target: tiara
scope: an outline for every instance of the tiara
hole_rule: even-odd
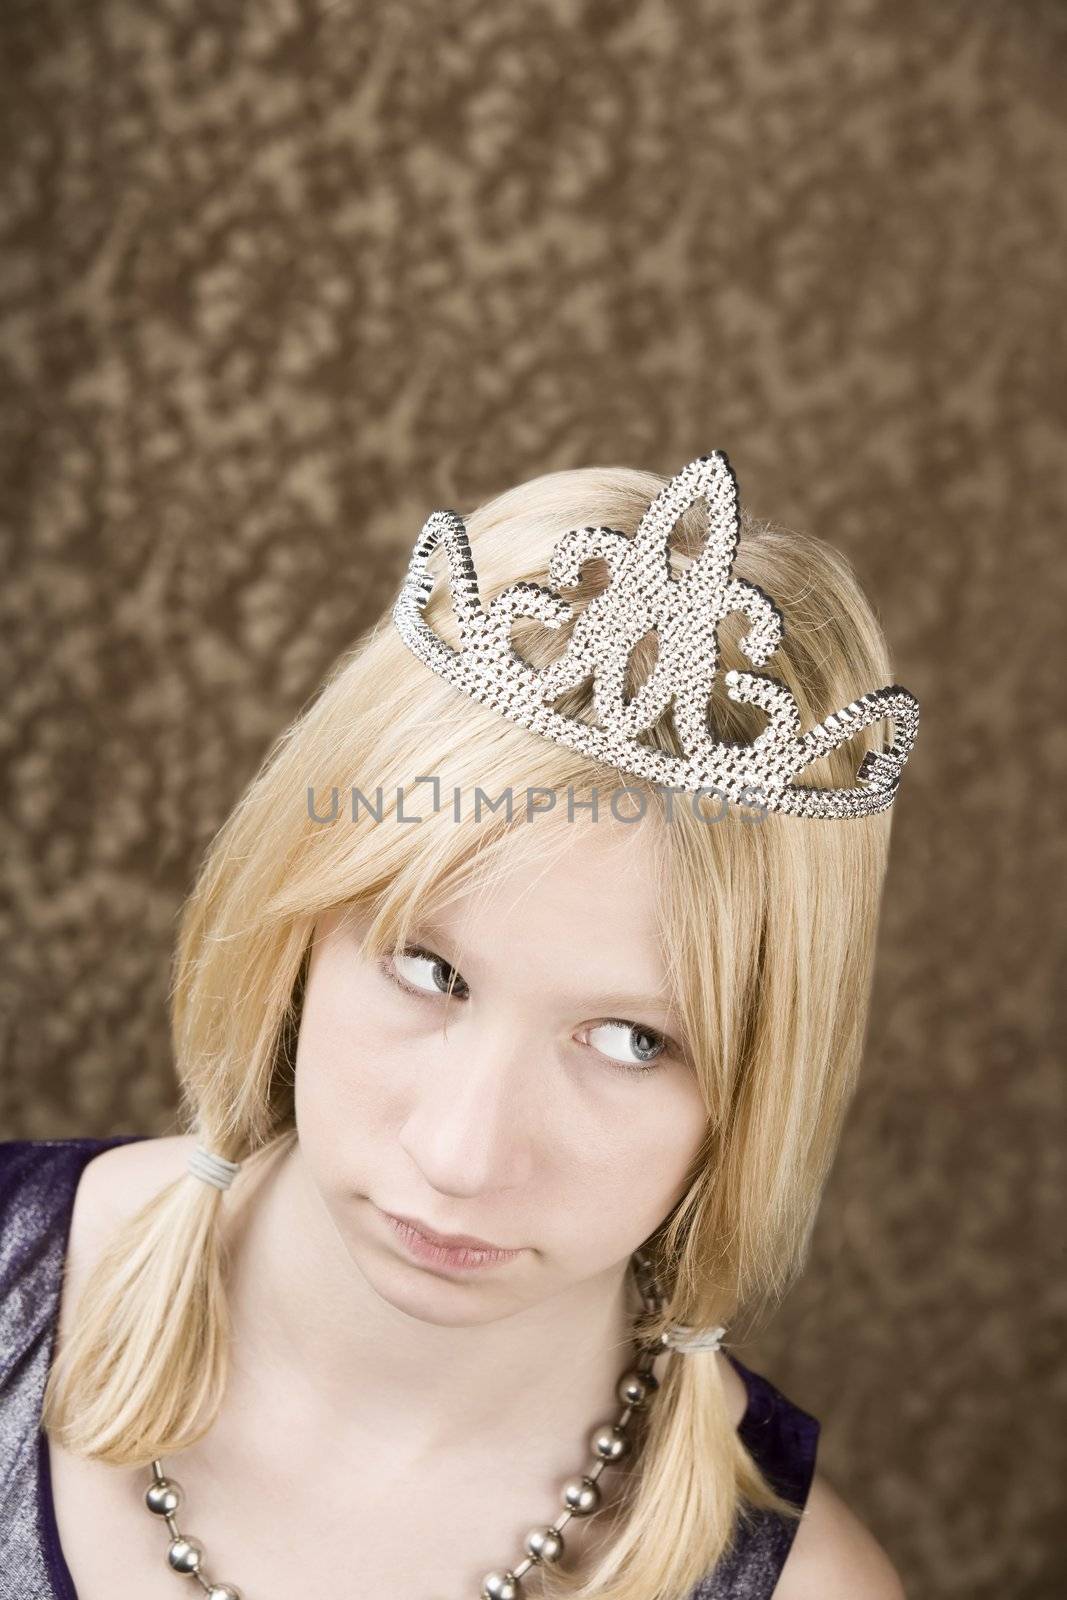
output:
[[[532,666],[511,647],[511,627],[518,617],[535,619],[554,631],[570,618],[572,607],[551,588],[527,581],[515,582],[483,608],[464,520],[453,509],[436,510],[425,520],[392,612],[404,643],[434,672],[519,725],[626,772],[684,792],[714,791],[739,803],[809,817],[856,817],[889,808],[918,729],[919,701],[896,683],[862,695],[801,734],[799,705],[786,685],[765,673],[731,670],[723,674],[729,699],[756,705],[767,714],[767,724],[750,743],[718,741],[711,735],[706,712],[718,665],[718,626],[733,611],[749,620],[739,648],[754,668],[764,665],[783,640],[784,620],[772,599],[757,585],[730,577],[740,535],[739,487],[725,452],[714,451],[689,463],[656,493],[633,535],[605,526],[572,527],[554,545],[547,576],[555,589],[577,587],[582,563],[600,557],[608,563],[612,582],[577,615],[565,652],[543,670]],[[806,768],[868,726],[887,718],[893,722],[893,742],[864,754],[853,787],[820,789],[791,781]],[[460,633],[460,650],[454,650],[425,622],[424,611],[435,585],[427,563],[439,544],[444,546],[450,591]],[[682,514],[700,496],[708,503],[708,527],[702,551],[680,577],[671,572],[669,536]],[[628,662],[634,646],[653,629],[658,637],[658,657],[648,677],[629,699],[624,695]],[[561,715],[551,703],[592,676],[596,724]],[[684,755],[678,757],[638,740],[671,708]]]

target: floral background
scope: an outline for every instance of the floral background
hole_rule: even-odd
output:
[[[887,629],[898,679],[919,696],[924,723],[899,796],[867,1059],[804,1279],[743,1354],[823,1422],[820,1464],[891,1551],[911,1595],[1025,1600],[1062,1594],[1063,1279],[1053,1228],[1063,1200],[1063,1078],[1054,1043],[1064,1035],[1062,620],[1066,603],[1063,294],[1067,209],[1067,8],[1038,0],[789,0],[525,0],[525,4],[178,0],[7,0],[0,18],[0,410],[3,457],[3,862],[0,877],[0,1131],[32,1138],[174,1129],[165,997],[175,918],[203,850],[281,727],[303,706],[336,656],[391,599],[424,516],[559,466],[623,462],[671,473],[708,448],[726,448],[754,513],[820,535],[849,554]]]

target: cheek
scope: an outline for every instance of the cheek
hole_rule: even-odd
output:
[[[580,1219],[591,1253],[613,1255],[635,1247],[662,1222],[688,1189],[706,1131],[707,1116],[697,1082],[689,1072],[671,1072],[668,1078],[649,1084],[627,1082],[600,1102],[594,1125],[587,1126],[584,1140],[556,1170],[568,1196],[565,1210]]]
[[[373,972],[351,959],[342,960],[340,954],[323,952],[322,959],[309,975],[297,1043],[295,1081],[296,1114],[302,1140],[316,1138],[319,1129],[340,1148],[369,1140],[380,1129],[393,1098],[393,1088],[404,1080],[401,1065],[403,1050]]]

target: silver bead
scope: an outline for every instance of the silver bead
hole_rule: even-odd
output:
[[[183,1574],[194,1574],[198,1572],[203,1558],[203,1548],[192,1539],[186,1536],[179,1536],[170,1543],[167,1554],[167,1560],[174,1571]]]
[[[610,1462],[617,1461],[630,1452],[630,1440],[619,1426],[610,1423],[599,1425],[593,1432],[590,1439],[590,1445],[593,1451],[599,1458]]]
[[[634,1369],[622,1375],[616,1390],[617,1396],[622,1402],[635,1408],[641,1407],[645,1401],[659,1386],[659,1380],[650,1372],[644,1372]]]
[[[486,1575],[481,1590],[480,1600],[521,1600],[522,1592],[521,1583],[510,1569],[504,1572],[493,1571]]]
[[[211,1585],[207,1591],[206,1600],[243,1600],[240,1591],[232,1585],[222,1583]]]
[[[525,1551],[537,1561],[547,1564],[556,1563],[561,1559],[565,1548],[563,1537],[557,1529],[550,1527],[540,1527],[532,1530],[527,1534],[524,1544]]]
[[[181,1504],[183,1493],[181,1486],[176,1480],[165,1478],[153,1480],[145,1494],[145,1502],[149,1510],[160,1516],[173,1515]]]
[[[584,1475],[570,1478],[563,1484],[562,1497],[564,1506],[577,1515],[588,1515],[599,1508],[601,1497],[599,1488],[595,1481]]]

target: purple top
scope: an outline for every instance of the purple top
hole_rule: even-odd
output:
[[[40,1426],[44,1387],[51,1363],[75,1191],[84,1166],[100,1151],[148,1136],[126,1135],[103,1138],[0,1141],[0,1600],[79,1600],[59,1542],[51,1485],[47,1437]],[[774,1385],[727,1353],[748,1391],[748,1405],[737,1432],[752,1457],[782,1495],[799,1506],[805,1505],[814,1473],[820,1423],[786,1398]],[[685,1600],[770,1600],[796,1533],[795,1521],[759,1511],[752,1526],[739,1525],[733,1548]]]

